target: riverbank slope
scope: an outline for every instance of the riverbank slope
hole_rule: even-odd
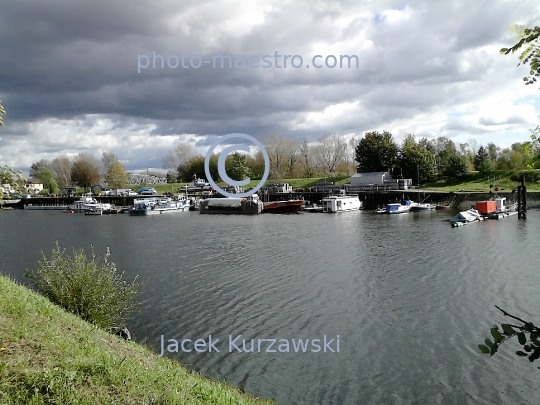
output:
[[[8,405],[15,404],[119,404],[211,404],[219,405],[244,404],[271,405],[268,401],[257,399],[225,384],[210,380],[187,370],[178,363],[165,358],[158,358],[156,354],[145,347],[122,339],[97,328],[53,304],[45,298],[5,277],[0,274],[0,403]]]

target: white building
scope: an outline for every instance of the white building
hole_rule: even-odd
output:
[[[44,189],[44,185],[42,181],[38,179],[33,178],[29,179],[28,179],[25,187],[28,194],[38,194]]]
[[[351,176],[350,182],[351,186],[384,185],[387,181],[393,180],[391,174],[387,172],[371,172],[367,173],[356,173]]]

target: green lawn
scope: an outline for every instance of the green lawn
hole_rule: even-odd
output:
[[[540,190],[540,185],[537,180],[540,180],[540,170],[530,170],[528,171],[494,171],[488,175],[483,175],[477,172],[472,172],[463,178],[454,180],[450,179],[445,179],[427,183],[421,185],[422,189],[446,191],[468,191],[489,192],[492,184],[492,191],[496,186],[501,191],[509,192],[518,187],[519,183],[520,173],[525,173],[526,177],[526,185],[528,190],[532,191],[536,191]]]
[[[140,345],[126,341],[97,328],[53,304],[43,297],[3,276],[0,276],[0,405],[22,404],[143,404],[147,405],[192,404],[230,405],[235,404],[271,404],[266,401],[249,396],[225,384],[207,379],[195,373],[191,373],[178,363],[166,358],[158,358],[157,354]]]

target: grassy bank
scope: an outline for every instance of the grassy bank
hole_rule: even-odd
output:
[[[253,398],[227,385],[207,379],[197,374],[188,371],[176,362],[163,358],[158,358],[157,354],[140,345],[128,342],[99,329],[54,305],[41,296],[5,277],[0,275],[0,403],[4,405],[19,404],[168,404],[271,404],[266,401]]]
[[[506,170],[504,171],[493,171],[489,175],[472,172],[462,178],[456,179],[446,178],[422,184],[420,188],[428,190],[451,191],[473,191],[488,192],[490,189],[490,184],[496,186],[502,191],[510,191],[515,188],[520,184],[518,180],[521,173],[526,173],[526,185],[530,191],[540,191],[540,170],[517,171],[513,170]],[[317,178],[284,179],[277,181],[290,183],[295,188],[300,188],[305,189],[314,187],[316,183],[326,181],[332,181],[338,184],[345,184],[350,182],[350,176],[338,176],[340,177]],[[173,183],[169,184],[163,184],[154,186],[159,193],[168,192],[172,191],[177,192],[179,187],[184,187],[187,183]],[[246,188],[257,186],[260,180],[252,180]],[[267,181],[267,185],[275,182]]]
[[[333,181],[337,184],[347,184],[350,180],[350,176],[341,176],[339,177],[315,178],[284,179],[277,181],[279,183],[290,183],[293,188],[309,188],[314,187],[316,183],[326,181],[328,182]],[[187,183],[171,183],[167,184],[152,185],[160,194],[164,192],[178,192],[178,187],[184,187]],[[260,181],[260,179],[250,181],[249,186],[243,186],[246,188],[255,187]],[[226,186],[226,183],[219,182],[216,184]],[[267,181],[266,184],[274,184],[274,181]],[[135,191],[138,187],[134,187]]]
[[[489,192],[491,185],[499,188],[499,191],[504,191],[509,192],[516,188],[521,183],[519,181],[521,173],[524,173],[528,191],[536,191],[540,190],[540,185],[538,182],[540,179],[540,170],[517,171],[511,170],[492,171],[489,175],[472,172],[460,179],[444,179],[427,183],[422,185],[422,189],[427,189],[443,191],[470,191]]]

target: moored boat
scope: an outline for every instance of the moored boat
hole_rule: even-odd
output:
[[[343,195],[334,195],[322,198],[323,212],[335,213],[358,210],[362,207],[362,203],[357,196]]]
[[[255,194],[246,198],[210,198],[201,200],[199,204],[200,210],[199,209],[200,214],[245,214],[252,215],[261,213],[263,209],[263,203],[259,200],[258,195]]]
[[[97,205],[96,206],[92,206],[88,207],[84,210],[84,214],[87,215],[102,215],[104,211],[103,208]]]
[[[470,209],[468,210],[459,212],[458,214],[449,220],[453,227],[462,226],[462,225],[482,220],[484,219],[482,215],[478,210],[474,209]]]
[[[302,206],[305,202],[304,200],[290,200],[286,201],[263,202],[263,213],[297,213]]]
[[[434,210],[436,209],[436,205],[428,203],[417,203],[413,205],[411,205],[410,211],[414,212],[425,211],[429,211]]]
[[[197,192],[210,191],[214,190],[213,189],[211,185],[211,184],[204,179],[200,179],[195,176],[197,175],[194,175],[192,182],[183,187],[181,187],[177,190],[180,192],[193,193]]]
[[[410,213],[410,204],[403,203],[407,201],[402,201],[402,203],[393,203],[387,204],[385,209],[384,212],[381,211],[378,213],[395,214]]]
[[[138,216],[155,215],[188,211],[190,207],[189,201],[183,198],[178,199],[164,198],[156,200],[143,200],[136,203],[128,212],[130,216]]]

